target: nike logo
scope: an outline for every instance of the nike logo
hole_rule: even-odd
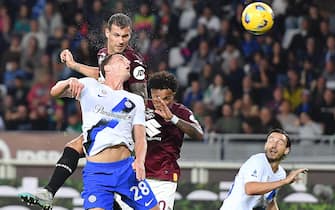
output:
[[[99,94],[96,96],[100,97],[104,97],[105,96]]]
[[[152,198],[149,202],[145,202],[145,207],[149,206],[152,202],[153,200]]]

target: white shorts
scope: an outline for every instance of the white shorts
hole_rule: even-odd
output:
[[[160,207],[160,210],[173,210],[175,195],[175,194],[177,187],[177,183],[175,182],[167,181],[163,181],[151,179],[147,179],[146,181],[150,186],[155,196]]]
[[[155,196],[159,205],[160,209],[161,210],[173,210],[175,194],[177,186],[176,182],[167,181],[163,181],[150,179],[146,179],[147,183],[150,185],[151,189]],[[134,209],[130,207],[122,201],[120,196],[119,195],[115,195],[115,199],[123,210],[132,210]]]

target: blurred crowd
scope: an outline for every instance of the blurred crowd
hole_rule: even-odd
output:
[[[275,24],[271,31],[261,36],[255,36],[243,30],[241,26],[241,14],[246,2],[235,0],[220,1],[216,0],[150,0],[145,1],[119,0],[60,0],[56,1],[38,0],[0,1],[0,130],[56,130],[74,132],[81,132],[81,114],[77,103],[73,100],[51,98],[49,94],[50,87],[58,80],[72,76],[79,77],[84,76],[67,68],[59,59],[60,50],[69,48],[77,61],[88,65],[97,66],[96,52],[104,46],[103,25],[110,15],[117,12],[124,12],[133,19],[134,32],[131,45],[142,54],[148,66],[148,74],[158,71],[170,71],[176,75],[180,84],[177,101],[192,109],[206,132],[231,133],[266,133],[270,128],[281,127],[290,132],[310,139],[319,135],[331,135],[335,133],[335,14],[323,1],[303,0],[282,0],[264,1],[271,5],[275,14]]]

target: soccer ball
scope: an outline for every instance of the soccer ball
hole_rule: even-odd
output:
[[[253,2],[245,7],[242,13],[242,17],[241,19],[244,29],[251,33],[255,35],[260,35],[265,33],[271,29],[274,23],[274,14],[272,8],[268,5],[262,2]]]

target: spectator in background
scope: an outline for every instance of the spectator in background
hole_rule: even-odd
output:
[[[203,101],[209,109],[215,112],[224,102],[224,95],[227,88],[227,87],[221,74],[216,74],[214,78],[213,82],[204,92]]]
[[[318,78],[318,74],[317,70],[314,65],[310,60],[306,59],[304,60],[303,61],[303,67],[300,73],[300,83],[304,89],[305,88],[308,89],[312,89],[316,84],[316,79]]]
[[[179,16],[176,15],[172,9],[170,5],[168,0],[162,0],[161,4],[159,9],[160,11],[157,16],[156,24],[155,28],[156,32],[155,34],[157,34],[162,37],[169,47],[171,47],[175,46],[179,43],[181,36],[180,38],[181,33],[177,23],[179,22]]]
[[[215,55],[212,50],[209,49],[209,44],[207,40],[202,40],[199,44],[199,46],[197,50],[193,53],[190,61],[188,65],[190,66],[192,72],[197,73],[199,74],[205,65],[206,63],[213,64],[215,60]]]
[[[10,59],[5,63],[4,82],[5,85],[7,89],[14,88],[15,84],[15,79],[18,75],[26,80],[31,80],[32,78],[32,74],[29,73],[23,69],[19,67],[19,61],[14,59]]]
[[[329,89],[326,89],[323,94],[323,98],[321,104],[317,105],[318,110],[316,112],[316,120],[322,124],[324,128],[324,134],[329,135],[331,135],[335,133],[335,107],[335,96],[333,91]]]
[[[286,87],[284,89],[284,99],[288,100],[290,103],[293,110],[295,110],[297,107],[302,101],[301,97],[303,90],[299,82],[299,76],[297,72],[295,70],[291,69],[289,69],[287,74],[288,76],[288,83]]]
[[[35,80],[28,94],[27,99],[29,110],[29,117],[32,123],[32,130],[47,130],[51,129],[50,120],[52,113],[47,112],[53,110],[54,100],[49,93],[51,88],[54,84],[51,74],[49,72],[41,71],[36,70],[36,74],[39,75],[35,77]]]
[[[25,78],[21,75],[16,75],[14,81],[14,86],[7,89],[7,95],[13,98],[13,103],[15,106],[22,105],[27,105],[27,97],[29,90],[30,90],[25,81]]]
[[[292,111],[290,103],[288,101],[284,100],[281,104],[279,108],[279,113],[276,114],[276,118],[287,132],[291,134],[297,134],[299,130],[297,124],[297,123],[299,120],[298,116]]]
[[[311,95],[309,90],[308,89],[304,89],[301,96],[302,100],[301,104],[299,104],[297,108],[294,110],[293,111],[299,116],[301,112],[313,113],[315,108],[311,100]]]
[[[210,35],[213,35],[220,30],[220,20],[213,12],[212,8],[208,6],[205,6],[202,11],[201,15],[200,16],[198,19],[198,24],[200,24],[205,25],[208,30],[210,31]]]
[[[8,48],[3,52],[0,60],[0,68],[2,69],[0,75],[0,82],[2,82],[2,74],[6,66],[7,61],[11,60],[15,60],[19,61],[21,56],[21,50],[20,43],[21,41],[20,36],[16,35],[13,35],[10,40],[10,44]]]
[[[43,11],[38,18],[39,26],[41,31],[47,35],[47,37],[53,34],[56,28],[62,27],[63,24],[61,15],[60,14],[57,10],[56,6],[56,2],[52,1],[47,1],[44,7]]]
[[[277,75],[277,79],[276,84],[281,86],[285,86],[286,85],[287,77],[287,60],[285,50],[281,47],[281,43],[279,41],[275,41],[272,46],[272,53],[270,56],[270,64],[276,73]]]
[[[30,39],[33,35],[38,41],[38,45],[41,50],[43,50],[46,48],[47,40],[47,35],[42,31],[41,30],[39,26],[39,22],[35,19],[30,19],[30,32],[24,34],[22,38],[21,45],[21,49],[27,49],[29,45]]]
[[[332,89],[335,89],[335,58],[334,56],[334,60],[327,60],[325,64],[325,67],[323,71],[322,75],[326,80],[326,86]]]
[[[23,48],[22,50],[20,64],[21,68],[22,68],[30,74],[33,75],[35,70],[40,67],[41,63],[41,58],[43,51],[40,47],[39,44],[38,40],[35,36],[31,36],[28,41],[27,46],[27,48]]]
[[[232,91],[234,99],[235,98],[241,98],[242,96],[242,82],[245,75],[244,71],[243,70],[239,65],[238,59],[236,58],[232,58],[229,63],[228,74],[225,74],[225,77],[226,83],[230,90]]]
[[[183,103],[186,107],[191,108],[193,104],[197,101],[202,101],[203,99],[203,91],[201,88],[199,81],[195,80],[193,80],[190,82],[191,86],[186,89],[183,96]]]
[[[232,41],[227,41],[220,56],[222,60],[221,63],[221,69],[224,73],[228,74],[229,68],[229,64],[232,59],[237,59],[239,64],[242,64],[242,56],[239,49],[238,49]]]
[[[279,87],[275,87],[272,93],[272,99],[268,101],[265,105],[266,107],[270,108],[271,112],[275,114],[279,113],[280,112],[279,108],[280,109],[281,104],[284,100],[284,91],[282,87],[278,86]]]
[[[206,63],[203,67],[198,78],[199,82],[201,86],[201,89],[206,90],[212,83],[214,79],[214,77],[217,73],[216,72],[213,68],[214,68],[212,64]]]
[[[156,17],[151,13],[150,8],[148,3],[144,2],[142,2],[139,7],[139,10],[135,13],[133,23],[134,31],[137,32],[141,31],[142,30],[146,31],[149,35],[150,36],[154,34],[156,22]]]
[[[22,104],[15,105],[15,103],[13,97],[9,95],[6,95],[4,99],[4,117],[3,119],[5,124],[6,130],[30,130],[31,128],[30,122],[29,119],[29,112],[26,105]]]
[[[323,95],[326,89],[326,80],[323,76],[319,76],[321,77],[318,77],[316,82],[316,86],[312,88],[312,93],[311,91],[312,96],[312,100],[315,107],[319,107],[321,104],[323,100]]]
[[[233,110],[232,105],[228,104],[223,104],[221,108],[221,117],[220,117],[216,120],[215,127],[215,131],[218,133],[240,133],[242,129],[242,124],[241,119],[237,116],[235,116]]]
[[[305,141],[308,140],[318,140],[319,136],[323,134],[323,129],[321,125],[313,120],[312,119],[309,113],[305,112],[301,112],[299,118],[299,132],[298,134],[302,144],[307,144],[311,142],[309,141]]]
[[[25,4],[21,4],[19,8],[19,12],[18,12],[14,22],[14,26],[13,33],[19,34],[21,35],[29,32],[30,30],[29,18],[30,12],[28,6]]]
[[[89,2],[92,4],[88,7],[87,21],[88,21],[89,30],[95,31],[99,33],[101,32],[101,27],[103,24],[104,19],[107,14],[105,12],[101,0],[94,0]]]
[[[262,107],[260,111],[260,116],[259,114],[260,122],[260,129],[261,127],[260,133],[266,133],[270,131],[271,129],[278,128],[282,128],[282,126],[280,122],[273,116],[273,114],[270,109],[266,107]]]

